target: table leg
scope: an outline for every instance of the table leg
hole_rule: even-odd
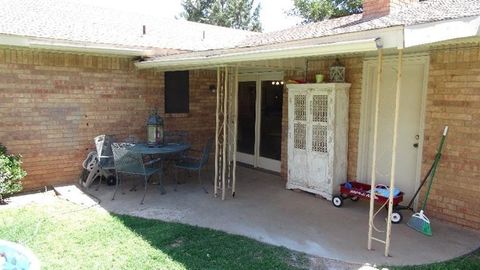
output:
[[[164,169],[163,171],[164,165],[164,161],[162,158],[159,163],[160,163],[160,168],[159,177],[160,181],[159,188],[162,195],[166,193],[163,182],[164,178]]]

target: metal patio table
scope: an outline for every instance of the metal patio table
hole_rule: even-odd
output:
[[[160,171],[161,176],[160,187],[159,187],[162,194],[164,194],[165,190],[163,184],[163,165],[164,157],[168,155],[172,155],[180,153],[185,151],[191,148],[191,145],[187,143],[171,143],[160,145],[150,146],[144,143],[138,143],[128,150],[144,155],[155,156],[160,156],[160,162],[159,160],[160,165],[161,173]]]

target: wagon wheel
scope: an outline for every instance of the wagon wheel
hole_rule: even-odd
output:
[[[403,216],[400,212],[394,211],[396,212],[392,212],[391,222],[394,224],[397,224],[401,222],[403,218]]]
[[[343,199],[342,197],[337,195],[338,196],[334,196],[332,199],[332,204],[336,207],[341,207],[343,204]]]

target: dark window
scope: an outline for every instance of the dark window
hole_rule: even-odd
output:
[[[165,72],[165,113],[189,113],[189,71],[176,71],[174,72]]]

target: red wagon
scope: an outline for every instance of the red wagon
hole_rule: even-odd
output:
[[[332,198],[332,202],[335,207],[342,207],[344,199],[350,199],[353,201],[357,201],[361,199],[369,200],[371,195],[371,185],[357,182],[348,182],[340,185],[340,195],[337,195]],[[394,196],[393,201],[392,223],[396,224],[401,222],[403,217],[401,213],[397,210],[397,206],[403,201],[403,197],[404,193],[400,191]],[[377,194],[375,196],[375,202],[382,205],[388,201],[388,196],[384,196]],[[388,190],[388,186],[382,185],[376,185],[376,189],[383,189]]]

